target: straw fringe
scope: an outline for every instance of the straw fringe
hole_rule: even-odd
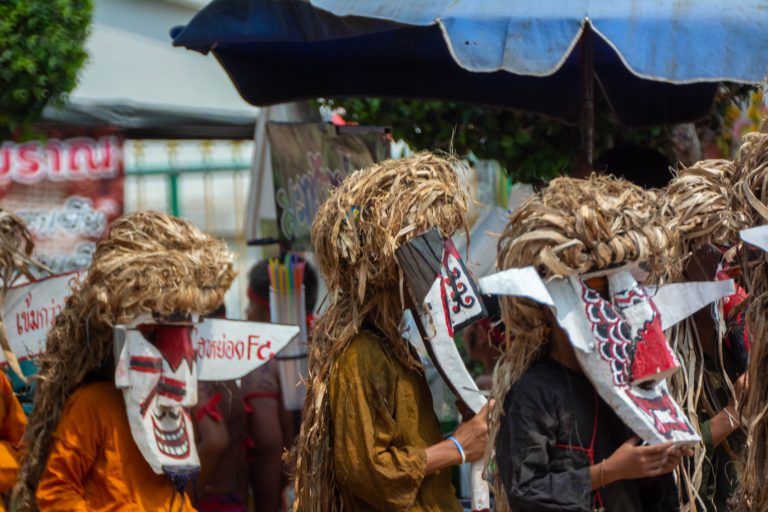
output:
[[[628,182],[611,177],[593,175],[589,179],[555,178],[547,187],[524,203],[512,216],[499,242],[497,265],[500,270],[535,265],[543,278],[571,276],[631,263],[639,264],[651,273],[651,279],[657,279],[668,266],[671,248],[676,239],[662,221],[659,192],[647,191]],[[501,297],[501,307],[507,335],[501,357],[496,367],[492,392],[497,404],[490,416],[490,442],[486,457],[491,460],[498,435],[505,398],[511,386],[541,357],[550,337],[547,311],[532,300],[521,298]],[[506,512],[510,507],[497,474],[494,486],[496,510]]]
[[[732,192],[735,185],[737,167],[729,160],[703,160],[679,171],[666,189],[666,200],[664,210],[668,228],[680,236],[679,242],[675,247],[675,261],[680,263],[668,269],[665,280],[672,282],[685,281],[682,272],[694,249],[705,244],[713,244],[722,247],[738,246],[738,232],[748,226],[749,218],[735,203],[735,196]],[[681,370],[669,379],[670,391],[680,405],[696,430],[700,430],[699,415],[703,410],[705,417],[713,417],[718,411],[718,407],[712,403],[704,388],[704,358],[694,320],[689,318],[668,331],[668,339],[682,366]],[[698,493],[702,483],[704,463],[707,459],[704,447],[701,443],[696,446],[690,463],[680,466],[677,470],[681,496],[683,500],[683,510],[696,510],[701,498]],[[725,329],[721,322],[717,327],[717,342],[721,353]]]
[[[35,279],[33,269],[38,269],[45,273],[51,273],[47,267],[33,258],[34,243],[25,223],[21,218],[8,211],[0,210],[0,278],[2,282],[2,293],[0,297],[0,310],[2,309],[6,292],[22,276],[31,281]],[[0,316],[0,346],[10,367],[19,378],[27,381],[19,365],[16,355],[12,352],[3,320]]]
[[[13,492],[13,503],[20,512],[36,511],[35,490],[47,461],[52,435],[58,423],[67,400],[80,385],[88,374],[109,365],[113,357],[113,326],[128,322],[143,313],[208,313],[219,306],[235,276],[231,256],[225,243],[203,233],[187,221],[156,212],[140,212],[123,216],[112,223],[106,239],[99,242],[87,275],[82,282],[72,283],[72,294],[46,338],[47,349],[40,362],[39,382],[34,401],[34,410],[23,440],[30,450],[21,467],[18,483]]]
[[[709,243],[721,246],[729,246],[738,240],[738,231],[748,226],[749,219],[742,209],[732,205],[734,195],[730,192],[734,186],[736,167],[730,160],[703,160],[681,170],[669,184],[666,190],[669,206],[674,213],[669,220],[669,229],[679,234],[685,248],[694,242],[699,245]]]
[[[331,436],[328,385],[332,365],[366,320],[383,333],[394,356],[405,366],[422,371],[421,364],[411,353],[399,334],[399,324],[404,306],[402,299],[402,278],[395,254],[398,247],[431,228],[438,228],[444,236],[451,236],[459,227],[468,231],[466,219],[466,200],[460,189],[453,160],[427,153],[421,153],[405,159],[386,161],[354,173],[331,195],[318,212],[312,227],[312,241],[318,264],[329,290],[329,307],[317,321],[310,346],[307,392],[296,454],[296,503],[294,509],[303,512],[335,512],[343,509],[335,482]]]
[[[768,323],[765,318],[768,313],[768,254],[761,251],[754,257],[744,247],[740,254],[745,281],[750,295],[747,311],[747,321],[752,340],[749,362],[748,377],[749,386],[745,397],[740,405],[740,412],[746,422],[747,432],[747,445],[740,462],[740,489],[737,495],[739,510],[762,511],[768,509],[768,476],[766,472],[766,447],[768,443],[768,418],[765,413],[768,408],[768,381],[765,377],[765,369],[768,365]],[[768,223],[768,133],[752,133],[745,136],[736,158],[736,181],[734,203],[749,219],[751,227]]]

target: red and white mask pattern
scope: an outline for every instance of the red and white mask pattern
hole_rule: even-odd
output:
[[[679,370],[680,366],[662,330],[661,314],[647,289],[636,282],[628,271],[622,270],[608,276],[608,298],[602,297],[599,292],[588,287],[582,279],[570,278],[570,286],[548,286],[559,309],[562,295],[569,292],[577,297],[576,318],[561,323],[574,346],[579,363],[603,399],[613,408],[626,424],[645,440],[657,441],[696,442],[698,438],[685,415],[669,394],[665,379]]]
[[[608,283],[607,298],[589,287],[584,277],[554,278],[544,282],[534,267],[508,269],[479,280],[480,289],[486,294],[526,297],[550,308],[574,349],[579,364],[602,398],[611,406],[626,425],[647,442],[655,444],[670,441],[686,444],[696,443],[700,440],[682,411],[669,394],[666,381],[680,366],[663,332],[702,308],[734,293],[734,283],[730,281],[706,281],[668,284],[651,290],[637,283],[627,266],[606,273]]]
[[[155,473],[162,474],[171,471],[176,467],[189,469],[200,466],[195,446],[193,426],[189,414],[189,408],[197,404],[197,366],[192,339],[193,324],[168,324],[134,321],[132,327],[116,330],[116,347],[119,351],[116,372],[116,386],[123,389],[131,431],[139,449]]]

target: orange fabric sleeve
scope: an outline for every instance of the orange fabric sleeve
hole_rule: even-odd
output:
[[[66,510],[76,512],[88,512],[85,496],[84,482],[96,458],[100,444],[100,435],[98,421],[93,412],[94,407],[90,407],[82,400],[73,400],[64,411],[53,438],[46,466],[36,492],[37,505],[41,512],[48,510]]]
[[[27,420],[21,405],[13,392],[10,382],[4,373],[0,370],[0,493],[8,493],[16,483],[19,469],[19,460],[21,453],[21,441],[27,424]]]

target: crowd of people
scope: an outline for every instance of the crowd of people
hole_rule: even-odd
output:
[[[762,416],[764,397],[749,391],[762,385],[759,363],[765,331],[763,303],[751,300],[764,277],[765,252],[740,241],[739,232],[764,223],[763,159],[768,160],[768,135],[750,137],[735,161],[704,161],[680,170],[663,188],[644,187],[612,175],[553,179],[513,212],[498,242],[497,274],[472,277],[450,239],[467,226],[466,203],[452,159],[426,153],[380,163],[355,173],[334,190],[313,221],[312,242],[319,272],[329,291],[319,318],[309,315],[308,371],[303,411],[289,410],[281,396],[280,360],[273,359],[241,378],[209,374],[201,381],[191,334],[198,317],[226,318],[222,300],[236,275],[228,248],[184,220],[151,211],[125,215],[113,223],[46,338],[31,415],[27,419],[5,376],[0,372],[0,489],[10,510],[184,510],[219,511],[464,510],[450,477],[453,465],[482,463],[484,480],[491,483],[495,511],[581,511],[766,510]],[[458,405],[465,418],[452,433],[441,431],[424,367],[433,363],[453,390],[467,368],[450,363],[459,331],[470,357],[483,365],[472,392],[485,395],[473,414],[467,402]],[[260,261],[249,272],[247,320],[263,325],[271,321],[268,261]],[[306,312],[316,311],[319,276],[311,269],[304,274]],[[4,259],[10,270],[29,250],[14,235],[4,244],[14,257]],[[483,503],[484,486],[472,481],[472,507]],[[417,246],[420,257],[405,268],[403,249]],[[409,343],[409,328],[418,332],[420,347]]]

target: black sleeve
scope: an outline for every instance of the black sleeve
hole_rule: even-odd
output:
[[[648,512],[676,512],[680,510],[680,505],[679,496],[676,483],[672,472],[668,474],[653,478],[640,479],[636,480],[638,489],[642,502],[642,510]]]
[[[573,512],[592,512],[593,500],[589,467],[555,473],[550,471],[549,454],[556,442],[557,415],[548,411],[551,407],[543,397],[531,396],[513,387],[505,402],[505,412],[496,445],[496,462],[510,505],[519,512],[546,512],[550,511]]]

